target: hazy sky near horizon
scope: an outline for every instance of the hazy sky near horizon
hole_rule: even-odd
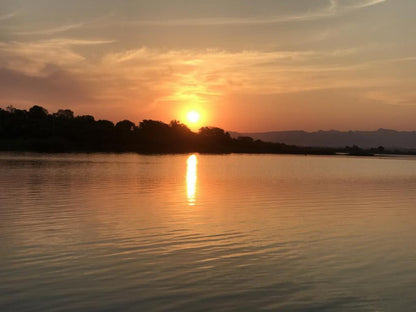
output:
[[[204,124],[237,131],[303,130],[373,130],[381,127],[402,130],[416,130],[416,0],[410,0],[129,0],[121,1],[99,0],[0,0],[0,107],[13,106],[24,109],[39,104],[52,112],[68,107],[78,114],[90,114],[99,119],[121,120],[128,119],[136,123],[147,118],[168,122],[174,119],[183,121],[183,113],[190,109],[201,110]]]

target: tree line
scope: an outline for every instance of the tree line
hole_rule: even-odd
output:
[[[299,147],[280,143],[265,142],[247,137],[232,138],[229,133],[218,127],[201,127],[198,132],[193,132],[185,125],[174,119],[168,124],[155,120],[144,120],[136,124],[129,120],[124,120],[115,124],[107,120],[97,120],[90,115],[75,116],[72,110],[66,109],[61,109],[51,114],[43,107],[35,105],[28,110],[18,109],[10,106],[5,109],[0,109],[0,150],[20,150],[46,152],[126,152],[149,153],[189,153],[193,152],[204,153],[275,153],[316,154],[332,154],[336,151],[331,149]]]

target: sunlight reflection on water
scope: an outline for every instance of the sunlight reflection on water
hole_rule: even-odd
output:
[[[191,206],[195,205],[196,194],[197,172],[197,159],[196,155],[193,154],[188,157],[187,162],[187,171],[186,176],[187,190],[187,194],[188,204]]]

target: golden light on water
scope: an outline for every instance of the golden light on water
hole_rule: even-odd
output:
[[[197,173],[197,159],[196,155],[192,154],[194,155],[189,156],[187,160],[187,171],[186,176],[187,190],[187,194],[188,204],[191,205],[191,206],[195,204],[196,193]]]

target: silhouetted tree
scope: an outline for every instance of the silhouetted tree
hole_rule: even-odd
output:
[[[231,146],[232,140],[228,132],[226,132],[222,129],[217,127],[201,127],[198,134],[199,136],[199,145],[200,149],[204,152],[211,152],[215,151],[222,152],[229,152],[232,150]]]
[[[6,111],[10,112],[11,113],[15,113],[16,109],[17,108],[15,108],[11,105],[10,105],[6,107]]]
[[[156,135],[160,135],[167,134],[169,130],[169,126],[166,124],[160,121],[148,120],[144,120],[139,124],[139,128],[142,132]]]
[[[35,105],[29,109],[29,116],[32,118],[36,118],[38,119],[45,118],[48,116],[48,112],[45,108]]]
[[[72,111],[68,109],[59,109],[54,115],[54,116],[68,119],[72,119],[74,118],[74,114],[73,111]]]
[[[333,151],[303,148],[276,143],[264,142],[247,137],[231,138],[229,133],[220,128],[214,127],[202,127],[198,133],[194,133],[185,125],[176,120],[166,124],[160,121],[150,120],[142,120],[138,126],[128,120],[119,121],[116,125],[108,120],[95,120],[92,115],[76,116],[70,109],[61,109],[50,115],[45,108],[35,105],[27,111],[8,106],[6,110],[0,108],[0,150],[31,150],[53,152],[90,151],[115,152],[164,153],[200,152],[211,153],[228,153],[232,152],[243,153],[333,153]]]
[[[85,123],[89,123],[92,124],[95,120],[93,116],[89,115],[84,115],[80,116],[77,116],[76,119],[81,122]]]
[[[103,129],[110,129],[114,128],[114,123],[110,121],[106,120],[98,120],[97,122],[97,126]]]
[[[136,125],[132,122],[128,120],[124,120],[119,122],[116,124],[116,129],[121,131],[124,132],[130,132],[134,130],[135,126]]]

